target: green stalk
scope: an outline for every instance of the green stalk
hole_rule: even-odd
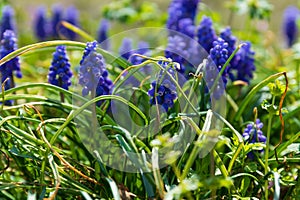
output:
[[[271,112],[270,111],[269,116],[268,123],[267,136],[266,136],[267,138],[265,154],[265,175],[267,175],[269,170],[268,167],[269,150],[270,146],[270,138],[272,123],[273,113]],[[268,178],[265,182],[265,199],[268,200]],[[275,96],[273,96],[272,101],[272,102],[271,106],[273,107],[275,103]]]

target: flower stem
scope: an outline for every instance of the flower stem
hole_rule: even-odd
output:
[[[268,163],[269,154],[270,142],[270,136],[272,124],[273,113],[271,111],[269,114],[268,125],[267,134],[267,138],[265,154],[265,175],[267,175],[269,170]],[[265,199],[268,200],[268,178],[265,182]],[[275,97],[274,94],[272,98],[272,102],[271,106],[273,107],[275,103]]]

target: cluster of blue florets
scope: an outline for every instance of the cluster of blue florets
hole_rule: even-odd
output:
[[[150,104],[153,105],[160,105],[164,108],[166,112],[171,108],[172,108],[177,97],[176,87],[172,81],[169,75],[164,72],[164,70],[160,71],[159,75],[156,80],[151,83],[151,87],[148,92],[148,94],[150,97]],[[174,77],[174,73],[175,73],[172,67],[168,66],[168,63],[164,62],[160,62],[157,64],[160,64],[164,69],[168,71],[170,75]]]
[[[263,128],[263,123],[259,120],[261,119],[256,119],[255,123],[249,123],[245,129],[243,135],[245,142],[253,144],[256,143],[266,143],[266,139],[268,139],[264,135],[261,129]],[[251,151],[248,155],[249,158],[254,158],[254,156],[252,152]],[[258,151],[261,152],[263,152],[263,150]]]
[[[167,23],[167,27],[170,31],[167,48],[166,47],[165,56],[180,64],[179,72],[183,73],[186,75],[200,64],[205,57],[200,57],[207,54],[201,50],[203,49],[208,53],[209,59],[213,61],[216,66],[216,69],[221,70],[227,60],[237,47],[236,45],[237,39],[233,36],[230,28],[228,27],[221,31],[219,37],[216,34],[214,29],[212,20],[208,17],[204,16],[201,21],[198,27],[196,27],[194,22],[197,11],[197,6],[199,1],[195,0],[193,1],[173,0],[169,7],[169,17]],[[222,75],[222,78],[224,87],[218,86],[215,88],[214,94],[217,88],[220,93],[216,96],[220,97],[223,93],[229,77],[232,81],[241,80],[249,83],[255,69],[254,60],[254,53],[251,49],[251,44],[247,41],[247,47],[243,47],[232,59],[226,68]],[[212,63],[208,63],[211,67],[207,67],[208,71],[206,71],[206,78],[209,82],[207,84],[208,86],[212,85],[211,81],[215,81],[217,73],[212,73],[213,68]],[[192,44],[193,39],[199,42],[202,48],[196,47]],[[194,61],[195,57],[202,58]],[[195,67],[191,66],[191,62]]]
[[[70,68],[70,64],[66,51],[66,47],[64,46],[58,46],[57,45],[56,50],[53,54],[53,59],[51,65],[49,69],[48,79],[49,83],[63,88],[67,90],[68,90],[71,83],[72,72]]]
[[[217,37],[213,28],[213,24],[212,20],[208,17],[204,16],[201,21],[197,31],[198,42],[208,53],[213,46],[213,40],[214,42],[217,38]]]
[[[286,41],[288,47],[290,47],[296,42],[298,34],[297,20],[299,19],[300,13],[297,7],[293,6],[290,6],[285,9],[283,17],[283,31]]]
[[[14,74],[15,74],[17,78],[21,78],[22,74],[20,68],[20,64],[19,57],[16,57],[11,60],[7,62],[0,66],[1,78],[1,83],[2,83],[8,78],[10,79],[6,82],[5,87],[6,90],[11,88],[14,87],[13,82],[13,78]],[[0,54],[1,58],[5,57],[5,56],[14,51],[17,49],[17,40],[13,31],[9,30],[6,30],[3,35],[3,39],[1,41]]]
[[[2,10],[2,15],[0,27],[0,37],[2,40],[3,36],[3,35],[6,30],[10,30],[16,32],[14,17],[14,12],[13,8],[8,5],[6,6],[4,6]]]
[[[79,84],[83,86],[82,95],[84,96],[88,95],[90,92],[97,96],[105,95],[109,94],[112,87],[112,81],[109,79],[107,70],[106,69],[104,58],[103,59],[102,55],[96,52],[97,44],[96,40],[95,42],[88,42],[84,52],[82,60],[80,61],[79,78]]]
[[[99,43],[101,47],[102,48],[106,50],[109,50],[110,48],[110,43],[108,39],[108,31],[110,27],[110,24],[108,20],[104,19],[100,21],[99,28],[97,32],[97,40]]]
[[[251,82],[250,81],[253,77],[253,72],[254,72],[256,68],[254,63],[255,61],[254,57],[255,53],[255,52],[251,50],[251,43],[249,42],[245,42],[244,44],[237,53],[234,58],[231,64],[232,69],[235,69],[235,74],[232,73],[228,75],[230,76],[232,80],[241,80],[247,83]]]

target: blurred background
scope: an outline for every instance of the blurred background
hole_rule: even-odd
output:
[[[47,10],[49,17],[51,16],[51,9],[54,4],[58,4],[65,8],[73,4],[79,11],[79,15],[80,27],[91,35],[95,36],[101,19],[108,15],[112,11],[118,10],[120,15],[132,15],[142,9],[143,15],[133,16],[138,21],[132,20],[123,21],[117,20],[112,20],[110,35],[136,27],[151,26],[163,26],[167,18],[167,11],[170,0],[165,1],[155,0],[144,1],[140,0],[120,0],[116,1],[102,0],[88,0],[84,1],[80,0],[67,0],[63,1],[47,0],[29,0],[25,1],[15,0],[7,0],[6,2],[12,5],[15,10],[19,40],[21,46],[35,41],[34,35],[32,34],[34,14],[39,6],[44,6]],[[295,0],[276,0],[268,1],[271,5],[272,12],[268,19],[250,21],[248,15],[243,11],[242,7],[236,8],[232,8],[235,0],[202,0],[199,9],[196,26],[199,23],[203,15],[210,15],[219,28],[226,26],[231,26],[237,37],[244,39],[251,40],[251,35],[239,35],[239,30],[246,30],[255,27],[258,32],[267,32],[277,39],[278,45],[283,46],[282,35],[281,31],[282,15],[285,8],[289,5],[299,5],[299,1]],[[266,0],[247,0],[259,4],[264,4]]]

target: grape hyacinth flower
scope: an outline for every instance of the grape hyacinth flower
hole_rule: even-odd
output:
[[[232,80],[241,80],[247,82],[248,84],[253,77],[253,72],[254,72],[256,68],[254,62],[254,56],[255,52],[251,50],[251,43],[249,42],[245,42],[245,46],[244,44],[239,50],[235,56],[235,58],[231,66],[232,69],[236,70],[236,75],[230,74]]]
[[[49,69],[48,80],[51,84],[61,87],[66,90],[68,90],[71,83],[72,72],[70,68],[70,64],[66,51],[66,47],[61,45],[56,47],[56,51],[53,54],[53,59],[51,65]]]
[[[213,47],[210,51],[209,57],[209,61],[205,67],[205,80],[208,87],[212,91],[214,98],[219,99],[224,92],[227,83],[227,79],[229,66],[226,66],[226,67],[222,74],[221,78],[222,82],[219,79],[216,86],[216,88],[213,88],[214,85],[219,72],[220,72],[223,66],[226,62],[229,56],[228,57],[228,52],[227,47],[228,49],[228,43],[223,40],[224,39],[218,38],[217,40],[213,42]],[[214,65],[214,63],[217,68],[217,71]]]
[[[9,79],[4,86],[4,89],[7,90],[14,87],[14,79],[13,74],[14,72],[17,78],[21,78],[22,74],[20,68],[20,64],[19,57],[16,57],[0,66],[1,82],[2,84],[8,77]],[[1,42],[0,53],[1,58],[5,57],[5,56],[14,51],[17,49],[17,40],[13,31],[11,30],[6,30],[3,35]],[[7,105],[11,105],[13,101],[6,101],[5,104]]]
[[[226,42],[228,43],[228,49],[227,47],[228,52],[228,56],[229,56],[233,53],[236,48],[235,44],[236,42],[236,37],[232,35],[232,32],[230,27],[228,27],[224,29],[220,34],[220,38],[221,38]],[[233,58],[232,60],[234,60]]]
[[[66,10],[65,17],[64,15],[64,20],[71,24],[75,26],[78,26],[79,24],[78,19],[79,13],[75,6],[69,6]],[[61,30],[62,34],[66,36],[68,39],[72,40],[76,40],[77,34],[71,30],[64,27],[62,27]]]
[[[166,112],[171,108],[172,108],[177,97],[176,88],[174,84],[172,82],[168,74],[166,74],[162,71],[161,71],[157,79],[151,83],[151,87],[148,92],[148,94],[150,97],[150,105],[156,105],[156,104],[160,105],[164,108]],[[174,75],[174,71],[171,67],[167,66],[168,64],[164,62],[160,62],[157,64],[159,64],[165,68],[173,77]],[[164,76],[162,75],[165,74]]]
[[[293,6],[288,6],[285,10],[283,16],[283,33],[285,37],[286,41],[288,47],[290,47],[296,42],[298,33],[297,20],[299,16],[299,11],[297,7]]]
[[[180,20],[179,19],[178,26],[178,31],[182,32],[181,33],[186,35],[190,37],[190,38],[194,38],[195,32],[195,26],[193,21],[191,20],[193,19],[188,18],[184,18]]]
[[[261,119],[256,119],[255,123],[249,123],[245,129],[243,135],[245,142],[253,144],[256,143],[266,143],[266,136],[264,136],[262,131],[261,130],[263,126],[263,123],[259,120]],[[255,158],[254,157],[253,152],[249,152],[247,156],[251,159]],[[263,150],[258,151],[261,152],[263,152]]]
[[[168,39],[168,44],[165,51],[165,56],[166,58],[170,58],[171,60],[180,64],[180,68],[175,70],[179,71],[177,72],[184,73],[185,71],[185,67],[184,65],[189,56],[189,52],[185,49],[187,49],[187,45],[184,39],[181,35],[175,35],[173,36],[169,36]]]
[[[36,12],[35,14],[34,25],[34,31],[37,38],[41,41],[43,41],[47,39],[50,35],[50,33],[48,21],[46,15],[46,11],[45,7],[39,7]]]
[[[82,95],[85,96],[89,94],[91,91],[92,98],[97,96],[106,95],[110,94],[110,93],[112,86],[112,82],[109,78],[108,76],[108,72],[106,69],[104,58],[103,59],[102,55],[96,52],[97,44],[96,40],[95,42],[91,42],[87,43],[87,46],[84,52],[84,54],[82,60],[80,64],[79,75],[79,84],[83,86]],[[102,102],[97,102],[98,107]]]
[[[168,12],[169,16],[167,22],[167,28],[171,30],[177,31],[183,33],[184,33],[186,27],[182,26],[183,25],[179,26],[179,24],[181,20],[186,18],[191,20],[192,23],[190,24],[194,25],[194,22],[196,14],[199,1],[200,0],[173,0],[170,5],[168,9]]]
[[[149,45],[147,42],[142,41],[138,43],[138,45],[137,49],[133,51],[133,53],[142,55],[146,56],[150,56]],[[129,62],[134,65],[138,65],[142,63],[145,59],[139,56],[135,56],[131,55],[129,59]]]
[[[108,31],[110,27],[109,21],[105,19],[102,19],[100,23],[99,28],[97,32],[97,40],[103,49],[108,50],[110,49],[110,45],[108,39],[107,41],[108,37]]]
[[[133,53],[132,48],[132,39],[128,38],[124,38],[122,41],[122,43],[119,49],[119,55],[121,55],[121,57],[127,60],[128,60]]]
[[[213,43],[217,38],[215,31],[213,27],[213,25],[212,20],[208,17],[204,16],[201,21],[197,31],[198,42],[209,54],[210,49],[213,47]]]
[[[94,42],[88,42],[86,45],[86,47],[84,51],[83,56],[80,62],[80,65],[82,65],[85,59],[88,55],[90,52],[96,52],[97,46],[97,41],[92,41]]]
[[[3,36],[3,35],[6,30],[11,30],[15,32],[16,31],[15,28],[14,15],[14,11],[12,7],[8,5],[6,6],[4,6],[2,10],[2,16],[0,28],[1,32],[0,33],[1,34],[0,36],[2,40]]]
[[[60,5],[57,4],[53,6],[52,9],[51,27],[52,37],[54,38],[58,38],[59,36],[58,30],[60,21],[62,20],[63,12],[63,11]]]

